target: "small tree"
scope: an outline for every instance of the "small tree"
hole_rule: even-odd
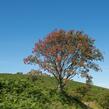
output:
[[[36,81],[38,78],[38,76],[42,75],[42,72],[37,70],[32,69],[31,71],[27,73],[27,74],[30,80],[31,79],[32,81]]]
[[[61,30],[57,30],[48,34],[43,40],[38,40],[40,41],[36,43],[34,48],[33,50],[33,54],[24,59],[24,62],[27,64],[37,64],[42,68],[52,74],[56,79],[58,83],[58,88],[60,92],[62,92],[66,83],[67,80],[72,78],[76,75],[79,74],[84,77],[90,77],[88,74],[89,70],[92,69],[96,71],[99,71],[100,69],[98,65],[94,63],[96,62],[94,61],[100,61],[104,58],[103,57],[100,51],[100,50],[95,47],[94,42],[95,40],[92,39],[85,34],[79,31],[72,31],[74,30],[68,31]]]

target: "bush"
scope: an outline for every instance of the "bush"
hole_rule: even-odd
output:
[[[17,72],[16,74],[22,75],[24,73],[22,72]]]
[[[99,96],[98,102],[100,106],[101,105],[103,109],[109,109],[109,92],[105,92],[107,93],[104,93],[100,95]]]
[[[83,85],[75,89],[75,94],[79,99],[83,99],[86,95],[87,97],[87,93],[90,91],[91,87],[92,86],[86,84],[84,85]]]

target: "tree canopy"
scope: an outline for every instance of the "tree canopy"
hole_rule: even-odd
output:
[[[76,31],[72,30],[68,31],[62,30],[57,30],[50,33],[42,40],[40,40],[36,43],[34,48],[33,49],[33,54],[24,59],[24,62],[27,64],[37,64],[42,68],[50,73],[55,77],[58,82],[60,89],[62,90],[65,85],[67,80],[72,78],[76,75],[78,74],[81,76],[86,78],[88,82],[92,77],[89,73],[90,69],[97,71],[101,70],[100,69],[99,65],[95,63],[97,62],[95,61],[99,61],[103,60],[103,56],[99,49],[95,47],[95,40],[91,38],[86,34],[80,31]]]

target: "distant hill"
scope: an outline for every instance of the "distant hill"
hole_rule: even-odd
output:
[[[109,94],[109,89],[106,89],[101,87],[93,86],[87,90],[84,89],[85,84],[82,83],[69,80],[67,85],[65,89],[65,95],[59,94],[56,90],[57,86],[56,82],[54,78],[44,74],[38,75],[35,74],[35,77],[33,74],[32,77],[30,72],[29,75],[28,75],[20,73],[16,74],[0,74],[0,109],[103,109],[103,105],[100,105],[100,100],[103,100],[100,98],[103,98],[105,94]],[[109,108],[104,108],[104,109],[108,109]]]

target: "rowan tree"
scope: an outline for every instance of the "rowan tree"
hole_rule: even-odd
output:
[[[98,64],[96,64],[96,61],[100,61],[104,59],[103,58],[102,54],[99,49],[96,48],[94,42],[95,44],[95,40],[91,38],[86,34],[80,31],[76,31],[72,30],[68,31],[62,30],[55,30],[47,35],[43,40],[40,40],[36,43],[34,49],[33,47],[32,55],[31,55],[24,59],[24,62],[27,64],[37,64],[43,69],[47,71],[54,76],[58,83],[58,87],[59,91],[63,91],[66,84],[67,80],[72,79],[74,76],[79,75],[86,78],[88,80],[90,80],[92,78],[89,74],[90,69],[97,71],[101,70]]]

